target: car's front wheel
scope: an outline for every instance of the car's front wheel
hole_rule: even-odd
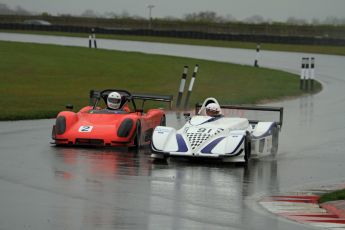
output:
[[[134,147],[138,149],[141,147],[141,126],[140,121],[137,121],[136,124],[136,128],[134,140]]]
[[[251,148],[250,135],[247,131],[244,141],[244,156],[245,164],[249,164],[248,163],[250,159],[251,153]]]
[[[278,150],[279,133],[279,130],[277,126],[275,125],[272,129],[272,142],[271,153],[274,157],[277,154]]]

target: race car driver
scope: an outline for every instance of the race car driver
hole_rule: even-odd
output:
[[[122,110],[128,112],[129,112],[129,109],[127,103],[127,99],[125,96],[121,96],[118,92],[112,92],[108,95],[107,100],[107,109],[112,110]]]
[[[222,116],[222,112],[220,106],[216,103],[211,103],[206,106],[206,115],[212,117],[218,117]]]

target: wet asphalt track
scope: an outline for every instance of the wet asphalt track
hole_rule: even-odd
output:
[[[54,120],[0,122],[0,229],[205,229],[313,229],[313,228],[278,218],[264,211],[255,201],[263,195],[275,194],[284,191],[302,190],[318,185],[345,182],[345,134],[345,124],[344,120],[345,108],[345,78],[343,74],[345,63],[345,57],[325,55],[307,55],[316,57],[316,78],[324,84],[324,90],[319,94],[271,104],[285,107],[283,130],[280,137],[280,150],[276,159],[253,160],[247,169],[237,165],[170,160],[168,165],[151,163],[148,149],[143,149],[138,152],[128,152],[124,149],[105,149],[57,148],[49,144],[51,129]],[[136,49],[143,52],[161,53],[226,61],[252,65],[255,51],[201,47],[123,42],[100,40],[98,46],[126,50]],[[303,54],[274,52],[261,52],[260,65],[299,73],[300,60]],[[53,37],[53,39],[75,45],[87,44],[85,39]],[[178,120],[175,113],[169,113],[167,124],[177,127],[182,125],[183,119]],[[0,40],[23,39],[20,35],[11,35],[0,33]],[[25,39],[41,42],[52,37],[33,37],[25,35]]]

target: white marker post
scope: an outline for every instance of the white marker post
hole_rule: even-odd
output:
[[[181,101],[183,94],[186,81],[188,70],[188,66],[184,66],[184,68],[181,80],[178,94],[176,107],[179,108],[181,103]]]
[[[306,60],[305,57],[303,57],[301,63],[301,68],[300,83],[300,89],[303,90],[304,88],[304,82],[305,72],[305,68],[306,62],[305,64]]]
[[[260,54],[260,43],[257,43],[256,52],[255,62],[254,63],[254,67],[259,67],[258,62]]]
[[[314,85],[315,73],[315,58],[313,57],[311,57],[310,68],[310,73],[311,87],[311,91],[315,90],[314,89]]]
[[[95,29],[93,28],[91,29],[93,44],[94,42],[94,48],[97,48],[97,44],[96,39]]]
[[[304,77],[305,81],[305,90],[308,91],[309,89],[309,76],[310,78],[309,69],[309,65],[310,67],[309,62],[309,57],[306,58],[305,73],[305,79]]]
[[[94,32],[93,34],[94,48],[98,49],[97,48],[96,34]]]
[[[185,109],[187,109],[189,101],[190,96],[192,91],[196,76],[196,75],[198,71],[199,66],[200,65],[196,64],[194,70],[190,83],[187,95],[184,106]]]

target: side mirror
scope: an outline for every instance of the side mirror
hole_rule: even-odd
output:
[[[72,104],[68,104],[64,107],[69,110],[73,110],[74,106]]]

